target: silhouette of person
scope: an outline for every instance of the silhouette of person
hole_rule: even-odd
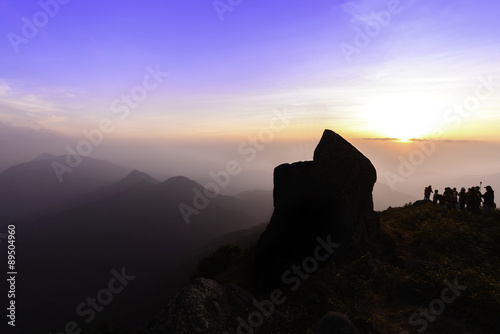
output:
[[[459,209],[463,211],[465,208],[467,200],[467,194],[465,190],[465,187],[462,187],[460,192],[459,195]]]
[[[467,192],[466,193],[466,208],[468,212],[471,212],[472,210],[472,197],[473,195],[472,188],[468,188]]]
[[[438,191],[437,188],[434,192],[433,199],[433,204],[437,205],[438,200],[440,195],[439,196]]]
[[[451,210],[454,208],[455,199],[454,201],[453,195],[453,191],[450,187],[446,187],[444,194],[445,200],[446,209]]]
[[[458,200],[458,193],[456,187],[454,187],[452,191],[452,196],[454,203],[453,202],[454,209],[458,210],[459,209]]]
[[[424,189],[424,200],[429,200],[430,198],[431,192],[432,194],[432,188],[430,184],[429,186]]]
[[[472,213],[478,213],[480,212],[481,198],[481,194],[478,186],[472,188],[471,205],[471,209]]]
[[[492,211],[496,208],[496,204],[494,202],[494,191],[493,191],[491,186],[488,186],[487,185],[485,194],[483,195],[482,196],[484,200],[483,205],[483,213],[491,212]]]

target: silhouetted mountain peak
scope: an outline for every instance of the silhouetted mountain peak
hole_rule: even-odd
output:
[[[182,187],[180,188],[189,187],[189,188],[196,187],[201,187],[197,182],[190,179],[184,176],[174,176],[176,177],[171,177],[162,183],[163,185],[171,187]]]
[[[35,159],[31,160],[32,161],[38,161],[49,160],[59,158],[55,155],[54,155],[46,153],[42,153],[42,154],[36,157]]]
[[[160,182],[149,175],[135,169],[130,173],[125,177],[125,178],[118,182],[123,182],[130,183],[134,184],[139,182],[144,181],[147,183],[153,184],[157,184]]]

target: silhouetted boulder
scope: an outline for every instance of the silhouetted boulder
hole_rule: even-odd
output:
[[[311,256],[319,244],[318,237],[327,243],[341,244],[329,258],[346,259],[350,246],[359,244],[368,240],[378,233],[379,217],[373,210],[372,190],[376,179],[376,170],[369,160],[353,146],[339,135],[330,130],[325,130],[321,139],[315,150],[313,161],[282,164],[274,169],[274,211],[267,229],[261,236],[257,247],[256,262],[257,271],[265,288],[270,288],[281,284],[283,273],[294,264],[301,264],[304,259]]]
[[[411,205],[415,206],[432,205],[433,205],[433,202],[429,200],[423,199],[425,200],[420,200],[416,201]]]
[[[359,332],[346,315],[341,313],[333,312],[328,312],[324,317],[320,319],[317,325],[316,332],[318,334],[358,334]]]
[[[236,333],[239,325],[238,318],[243,319],[247,319],[249,314],[256,310],[254,304],[256,301],[250,293],[236,285],[230,284],[223,286],[213,280],[202,278],[194,280],[194,283],[184,286],[171,300],[167,306],[157,317],[149,327],[147,333],[153,334],[166,333],[170,334],[185,333],[195,334],[216,333]],[[249,332],[244,330],[245,333]]]

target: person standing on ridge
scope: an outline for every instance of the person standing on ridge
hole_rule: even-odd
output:
[[[481,195],[479,186],[477,186],[472,188],[471,208],[472,213],[476,214],[479,213],[480,213],[481,199],[482,196]]]
[[[483,213],[491,212],[495,210],[496,206],[496,204],[494,202],[494,191],[493,191],[491,186],[486,186],[486,191],[484,195],[482,195],[483,199],[484,199],[483,206]]]
[[[430,184],[429,186],[424,189],[424,200],[429,200],[430,198],[431,192],[432,194],[432,188]]]
[[[440,194],[439,196],[438,191],[437,188],[434,192],[433,199],[433,204],[438,205],[438,201]]]
[[[459,195],[459,208],[461,211],[465,210],[465,207],[467,199],[467,194],[465,190],[465,187],[462,187],[460,192]]]
[[[446,209],[450,210],[454,209],[455,200],[453,196],[453,191],[450,187],[446,187],[444,192],[445,202]]]
[[[452,190],[453,195],[452,197],[454,202],[453,207],[454,205],[454,209],[458,210],[459,209],[458,200],[458,192],[456,187],[455,186]]]
[[[472,192],[472,188],[468,188],[468,189],[466,193],[466,208],[468,212],[471,212],[472,210],[472,198],[473,194]]]

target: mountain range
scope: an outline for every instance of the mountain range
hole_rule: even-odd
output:
[[[63,182],[59,182],[52,166],[53,162],[65,164],[65,156],[58,157],[45,153],[30,161],[8,168],[0,174],[0,221],[7,222],[15,220],[27,215],[55,206],[60,205],[84,195],[112,182],[117,181],[126,176],[130,170],[105,161],[87,157],[81,164],[70,173],[66,173]]]
[[[273,190],[251,190],[237,193],[232,196],[214,194],[197,182],[184,176],[173,177],[160,181],[141,171],[128,169],[102,160],[87,158],[60,182],[52,169],[52,162],[65,163],[65,156],[43,154],[32,160],[9,168],[0,174],[0,227],[2,232],[10,222],[16,225],[17,258],[22,274],[18,277],[16,298],[19,304],[18,313],[30,315],[30,321],[19,321],[19,330],[26,332],[46,332],[59,333],[68,321],[74,321],[82,328],[102,322],[119,321],[121,325],[132,328],[147,319],[165,304],[168,299],[192,274],[199,259],[223,244],[231,243],[246,245],[264,230],[273,212]],[[96,314],[95,323],[87,324],[76,311],[77,306],[106,287],[113,273],[123,269],[135,278],[123,293],[115,297],[122,301],[106,306],[106,312]],[[375,210],[383,210],[390,206],[399,206],[417,200],[412,196],[392,191],[387,185],[375,183],[374,196]],[[190,209],[182,214],[181,207]]]
[[[198,183],[183,176],[173,177],[161,182],[137,170],[126,173],[126,169],[95,159],[87,160],[60,184],[50,168],[51,161],[61,161],[62,157],[43,155],[34,160],[11,168],[0,174],[2,194],[2,231],[6,229],[7,221],[16,224],[17,262],[21,264],[17,297],[19,314],[31,314],[31,323],[19,321],[21,329],[27,332],[51,331],[58,332],[73,318],[81,327],[87,325],[75,312],[77,305],[105,287],[113,270],[120,272],[122,268],[136,278],[123,294],[121,305],[127,309],[115,309],[112,304],[107,311],[97,317],[99,321],[113,320],[116,315],[136,321],[150,315],[160,308],[170,294],[189,277],[198,259],[205,250],[215,248],[209,244],[225,234],[253,227],[268,220],[272,212],[272,200],[268,202],[258,193],[241,194],[240,198],[213,194]],[[194,202],[197,193],[211,195],[205,207],[196,209]],[[191,215],[188,225],[180,210],[181,203],[198,211]],[[17,217],[11,221],[4,217]],[[17,206],[10,208],[17,201]]]

